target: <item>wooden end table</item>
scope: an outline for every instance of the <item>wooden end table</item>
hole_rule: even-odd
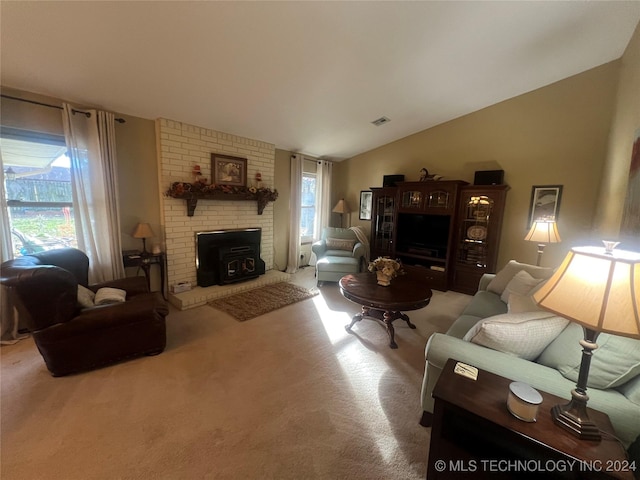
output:
[[[151,265],[158,265],[160,272],[160,280],[162,297],[166,299],[165,290],[165,261],[166,261],[164,253],[148,253],[144,254],[137,251],[125,251],[123,254],[123,263],[125,268],[134,267],[141,268],[143,271],[150,291],[150,271]]]
[[[472,380],[454,372],[456,360],[449,359],[433,391],[435,406],[429,453],[427,478],[431,480],[442,478],[515,478],[559,478],[563,479],[604,478],[633,479],[633,465],[627,460],[624,448],[613,436],[614,432],[608,416],[596,410],[588,409],[589,416],[603,432],[602,441],[582,440],[556,425],[551,416],[551,408],[557,404],[566,404],[566,400],[542,391],[543,401],[538,410],[536,422],[528,423],[515,418],[508,410],[506,404],[511,380],[479,369],[477,380]]]
[[[398,347],[395,341],[395,332],[392,322],[399,318],[405,321],[410,328],[415,329],[408,316],[401,312],[420,309],[428,305],[432,296],[432,292],[428,285],[428,271],[420,267],[404,266],[405,274],[393,279],[389,286],[381,286],[377,284],[376,274],[371,272],[346,275],[340,279],[339,283],[341,294],[346,298],[362,306],[362,311],[354,315],[351,323],[344,328],[349,332],[355,323],[365,318],[371,318],[383,321],[390,340],[389,346],[394,349]]]

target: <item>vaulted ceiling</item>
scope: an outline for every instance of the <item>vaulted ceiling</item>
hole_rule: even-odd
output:
[[[162,117],[269,142],[279,148],[340,160],[620,58],[640,19],[640,1],[573,1],[291,2],[129,1],[107,2],[4,2],[0,2],[1,78],[2,85],[149,119]],[[383,115],[392,120],[380,127],[370,123]]]

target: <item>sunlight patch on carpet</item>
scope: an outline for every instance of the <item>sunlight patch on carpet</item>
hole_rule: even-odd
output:
[[[294,284],[286,282],[280,282],[227,297],[217,299],[207,303],[209,306],[227,313],[239,321],[245,321],[284,307],[304,300],[313,297],[319,293],[318,291],[312,291]]]

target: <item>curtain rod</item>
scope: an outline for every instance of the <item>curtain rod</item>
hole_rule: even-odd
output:
[[[0,97],[11,99],[24,102],[33,104],[62,110],[63,108],[62,106],[54,105],[49,104],[32,100],[25,99],[4,94],[0,94]],[[80,113],[90,117],[92,113],[80,110],[72,109],[72,113]],[[119,123],[126,123],[126,121],[122,118],[114,118]]]

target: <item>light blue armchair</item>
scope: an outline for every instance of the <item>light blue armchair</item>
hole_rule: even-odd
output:
[[[357,273],[361,271],[364,265],[365,260],[365,251],[366,247],[359,241],[357,235],[353,230],[346,228],[340,228],[326,227],[323,231],[321,239],[312,245],[312,250],[315,254],[317,259],[316,266],[316,277],[319,286],[325,281],[338,282],[343,276],[349,273]]]

